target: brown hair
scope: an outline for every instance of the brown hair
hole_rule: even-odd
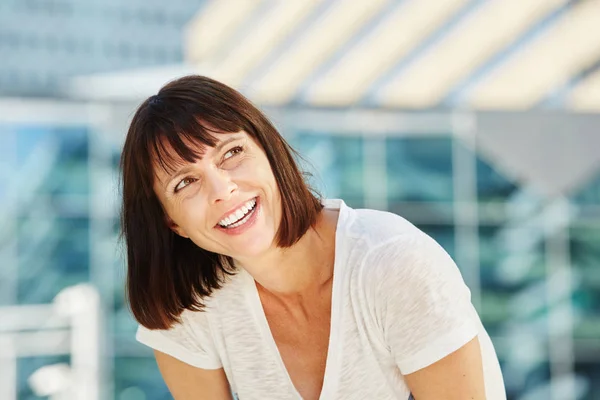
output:
[[[172,168],[177,156],[188,162],[196,162],[204,146],[215,146],[215,140],[210,127],[214,127],[223,132],[238,132],[242,129],[262,147],[268,159],[280,192],[282,207],[282,219],[276,235],[276,244],[280,247],[290,247],[300,239],[316,221],[322,206],[320,199],[305,182],[293,156],[298,155],[288,144],[265,116],[241,94],[226,85],[202,76],[187,76],[169,83],[141,104],[134,116],[128,131],[121,157],[122,183],[122,196],[121,227],[127,253],[127,296],[134,316],[139,323],[150,329],[166,329],[176,322],[184,309],[199,311],[203,309],[202,299],[221,287],[226,276],[235,272],[232,260],[228,257],[207,251],[173,232],[167,224],[167,217],[153,189],[155,163],[167,170]]]

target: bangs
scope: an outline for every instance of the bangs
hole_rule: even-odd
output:
[[[192,163],[202,158],[205,152],[207,146],[213,147],[218,143],[217,134],[237,132],[244,128],[239,127],[234,123],[225,124],[227,129],[217,129],[213,128],[208,124],[203,124],[194,118],[189,118],[188,124],[177,124],[173,123],[168,126],[163,126],[159,123],[154,125],[147,133],[145,146],[152,165],[158,165],[166,174],[171,174],[179,167],[186,163]],[[224,126],[221,122],[219,126]]]

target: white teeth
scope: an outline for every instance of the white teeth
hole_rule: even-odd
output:
[[[236,218],[236,221],[242,218],[245,214],[245,212],[240,209],[238,209],[235,214]]]
[[[242,220],[256,204],[256,200],[252,199],[239,208],[239,209],[225,218],[219,222],[219,225],[226,227],[235,227],[241,225],[246,220],[242,221]]]

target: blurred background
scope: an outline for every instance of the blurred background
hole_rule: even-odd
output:
[[[280,0],[168,0],[0,0],[0,399],[155,400],[171,398],[159,374],[150,350],[134,341],[136,325],[125,304],[123,246],[118,237],[120,149],[132,114],[141,101],[171,79],[192,73],[210,76],[243,92],[266,112],[285,137],[307,158],[306,167],[315,173],[313,184],[329,198],[343,198],[350,206],[389,210],[404,216],[439,241],[457,262],[501,360],[509,400],[600,400],[600,57],[600,1],[532,0]]]

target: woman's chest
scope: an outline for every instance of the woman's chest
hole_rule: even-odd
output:
[[[328,310],[322,310],[318,319],[314,315],[312,319],[300,323],[296,320],[288,317],[283,313],[278,313],[273,310],[265,309],[265,312],[272,338],[282,363],[293,385],[305,400],[318,399],[322,390],[326,368],[330,337],[330,323]]]
[[[398,370],[394,365],[392,357],[372,341],[363,328],[365,323],[355,319],[348,312],[328,330],[326,325],[315,325],[308,329],[303,329],[282,318],[257,318],[246,310],[238,316],[221,320],[218,343],[219,352],[225,371],[234,391],[238,393],[240,399],[274,398],[295,400],[319,398],[320,392],[323,399],[342,399],[346,400],[371,398],[408,400],[408,391]]]
[[[360,334],[355,324],[345,324],[331,329],[332,333],[331,342],[327,342],[326,326],[316,327],[308,332],[289,325],[285,326],[284,320],[272,323],[273,331],[265,332],[260,324],[249,324],[230,330],[222,355],[223,363],[228,377],[240,399],[271,398],[296,400],[303,399],[329,399],[360,400],[368,398],[408,400],[409,393],[398,370],[393,364],[393,360],[370,342],[367,337]]]
[[[307,324],[299,323],[281,310],[261,302],[258,294],[253,289],[243,300],[220,302],[211,322],[218,352],[230,383],[240,399],[269,398],[298,400],[302,396],[307,399],[318,398],[320,392],[323,399],[342,399],[346,400],[371,398],[384,399],[408,399],[408,391],[388,350],[378,342],[378,335],[369,322],[369,314],[345,293],[336,301],[335,295],[331,303],[312,311],[317,317]]]

